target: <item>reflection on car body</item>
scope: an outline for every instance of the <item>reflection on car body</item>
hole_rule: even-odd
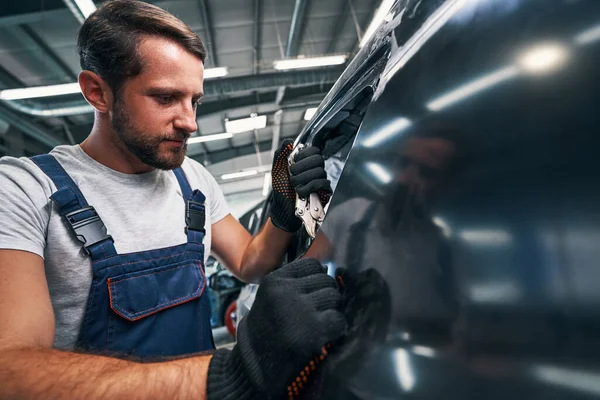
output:
[[[306,398],[361,399],[421,398],[426,399],[577,399],[600,398],[600,276],[596,269],[600,257],[599,116],[600,92],[600,2],[593,0],[451,0],[443,1],[398,1],[376,36],[358,54],[298,138],[300,142],[322,148],[328,173],[335,189],[322,226],[313,242],[300,232],[288,257],[314,256],[330,267],[330,273],[342,271],[346,289],[344,296],[350,324],[349,336],[333,348],[327,363],[305,394]]]

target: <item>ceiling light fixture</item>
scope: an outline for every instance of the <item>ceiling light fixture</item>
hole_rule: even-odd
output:
[[[249,171],[244,171],[240,172],[225,174],[221,176],[222,181],[223,180],[228,180],[246,177],[247,177],[259,174],[257,170],[247,170]]]
[[[264,197],[268,196],[270,188],[271,188],[271,172],[267,172],[264,176],[263,188],[262,193],[263,197]]]
[[[372,20],[364,34],[359,44],[359,47],[362,48],[372,36],[386,18],[395,0],[383,0],[380,6],[377,10]]]
[[[225,124],[226,132],[234,134],[244,132],[265,128],[267,124],[267,115],[258,116],[255,112],[248,118],[233,120],[225,119]]]
[[[226,67],[218,67],[216,68],[209,68],[204,70],[204,79],[211,79],[223,77],[228,75],[228,68]]]
[[[329,56],[317,57],[303,58],[280,60],[274,61],[274,68],[278,70],[305,69],[303,68],[315,68],[327,66],[340,65],[345,63],[347,56],[343,55],[339,55],[335,56]]]
[[[78,82],[74,82],[72,83],[62,84],[42,86],[21,88],[1,90],[0,93],[0,100],[19,100],[37,98],[57,96],[81,93],[81,90]],[[204,79],[213,79],[226,76],[228,75],[228,67],[220,67],[218,68],[212,68],[204,70]]]
[[[93,1],[91,0],[74,0],[74,1],[82,15],[86,18],[93,13],[97,9]]]
[[[74,83],[45,86],[30,87],[26,88],[12,89],[8,89],[0,91],[0,100],[15,100],[35,98],[56,96],[63,95],[81,93],[79,84],[76,82]]]
[[[218,140],[228,139],[234,136],[233,135],[232,133],[221,133],[219,134],[215,134],[193,137],[189,139],[188,139],[187,143],[189,144],[200,143]]]
[[[304,116],[304,120],[308,121],[312,119],[315,114],[317,110],[317,107],[313,107],[315,108],[308,108],[305,112]]]

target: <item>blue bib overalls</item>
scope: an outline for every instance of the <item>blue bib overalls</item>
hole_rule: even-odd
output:
[[[117,254],[112,237],[107,234],[106,227],[93,207],[89,205],[78,187],[58,162],[49,153],[31,158],[56,185],[57,191],[49,197],[57,204],[60,214],[92,260],[93,277],[85,313],[76,346],[77,350],[98,354],[117,356],[129,355],[144,358],[181,355],[213,349],[214,345],[210,323],[210,308],[208,296],[204,294],[207,281],[204,271],[204,247],[202,243],[205,233],[205,196],[198,190],[192,190],[181,168],[174,170],[185,201],[187,243],[171,247],[129,254]]]

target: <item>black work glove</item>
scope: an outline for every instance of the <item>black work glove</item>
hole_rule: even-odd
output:
[[[341,305],[341,296],[333,279],[327,275],[319,262],[313,259],[301,259],[288,264],[266,276],[258,289],[253,306],[247,316],[240,321],[237,333],[237,343],[232,350],[220,349],[214,353],[209,366],[207,396],[208,400],[225,399],[247,400],[256,399],[277,399],[286,398],[288,394],[288,387],[316,354],[317,356],[324,345],[341,337],[346,329],[346,319],[339,309]]]
[[[293,150],[293,141],[289,139],[283,142],[279,149],[275,152],[272,170],[273,202],[270,212],[272,223],[279,228],[289,232],[295,232],[301,227],[302,221],[295,216],[295,203],[296,191],[301,198],[306,198],[312,193],[318,193],[323,207],[327,204],[332,192],[324,166],[324,160],[318,147],[308,147],[298,152],[294,159],[294,163],[290,169],[291,175],[288,171],[288,158]]]

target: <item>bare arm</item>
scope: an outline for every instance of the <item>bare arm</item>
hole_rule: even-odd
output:
[[[150,398],[206,398],[207,371],[211,356],[200,356],[159,363],[146,364],[100,356],[72,353],[51,349],[54,339],[55,322],[44,271],[43,261],[39,256],[26,252],[11,250],[0,250],[0,383],[0,399],[31,399],[84,398],[88,399],[121,398],[141,399]]]
[[[279,266],[291,241],[292,234],[276,227],[269,218],[262,229],[256,236],[252,237],[240,223],[233,216],[229,215],[212,225],[212,250],[217,256],[230,270],[237,277],[247,282],[256,281]]]

